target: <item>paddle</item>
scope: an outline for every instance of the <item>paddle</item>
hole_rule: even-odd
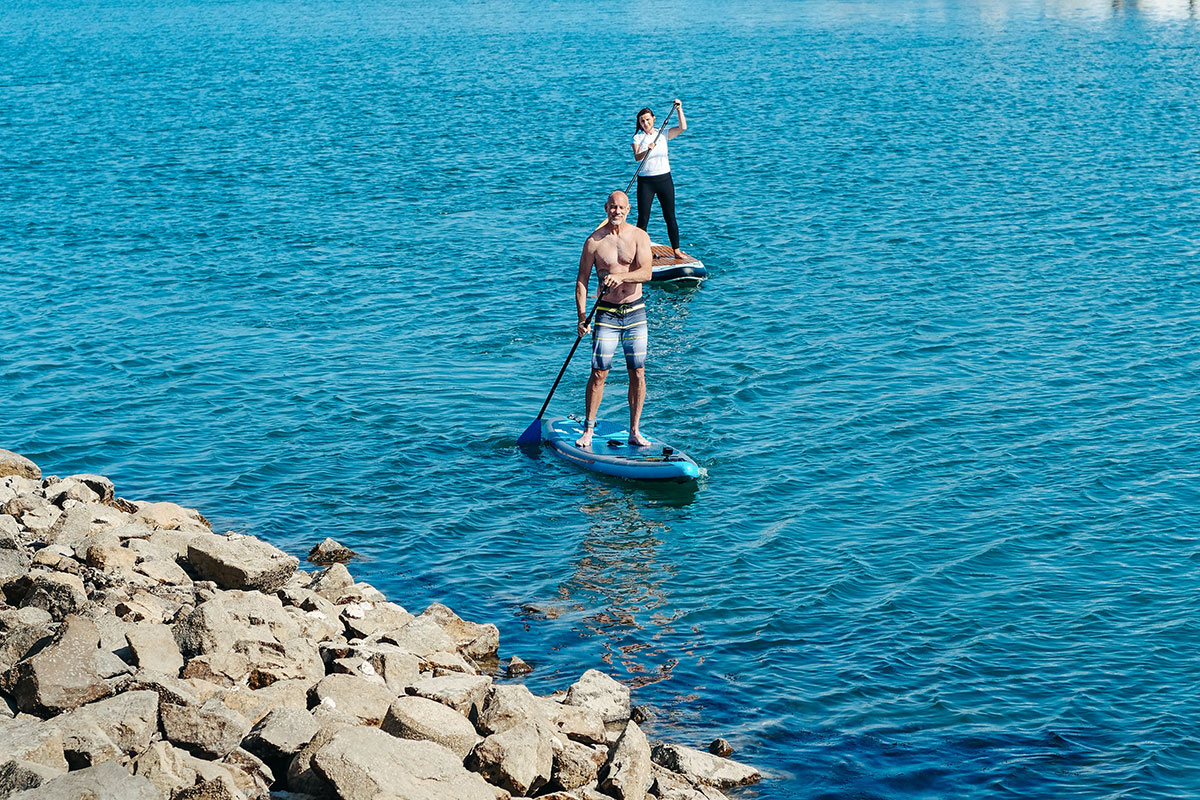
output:
[[[541,441],[541,419],[566,369],[584,335],[579,334],[555,380],[553,385],[535,420],[530,424],[517,440],[519,446],[538,445]],[[596,301],[584,322],[585,327],[590,324],[604,294],[604,288],[602,284]]]
[[[666,130],[672,115],[675,111],[674,103],[658,130],[658,131],[653,141],[656,145]],[[648,151],[639,162],[634,174],[631,178],[624,191],[627,196],[638,176],[646,158],[648,157],[649,153]],[[608,222],[607,216],[595,229],[598,229]]]

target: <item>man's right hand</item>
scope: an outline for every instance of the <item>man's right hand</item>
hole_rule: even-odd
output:
[[[590,328],[586,320],[580,320],[577,324],[577,333],[580,338],[584,336],[589,332]]]

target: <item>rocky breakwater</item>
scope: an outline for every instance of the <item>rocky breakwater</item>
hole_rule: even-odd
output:
[[[0,799],[253,800],[268,798],[367,800],[493,800],[523,796],[559,800],[717,800],[725,789],[758,780],[756,770],[680,744],[651,743],[631,715],[629,688],[600,672],[589,669],[575,684],[550,696],[536,696],[522,684],[498,682],[498,628],[466,621],[438,603],[415,616],[337,564],[315,572],[299,571],[299,560],[254,537],[216,534],[201,514],[171,503],[132,502],[116,497],[110,480],[93,474],[46,478],[30,460],[0,449]]]

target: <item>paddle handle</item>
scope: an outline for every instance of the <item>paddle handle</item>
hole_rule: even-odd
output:
[[[552,397],[583,337],[583,334],[579,334],[576,339],[554,382],[547,397],[535,419],[540,421]],[[604,287],[601,285],[599,294],[595,303],[585,319],[584,322],[585,327],[589,325],[598,308],[604,294]]]

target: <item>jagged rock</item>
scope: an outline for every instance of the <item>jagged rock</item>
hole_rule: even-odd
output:
[[[83,609],[87,605],[88,600],[82,579],[75,575],[58,572],[39,572],[31,575],[31,588],[25,596],[22,607],[40,608],[49,612],[53,619],[60,620]]]
[[[234,749],[251,729],[250,721],[214,697],[199,705],[177,705],[165,703],[161,706],[162,729],[167,739],[173,743],[208,757],[216,759],[223,757]]]
[[[239,641],[279,642],[298,638],[299,629],[294,620],[284,611],[281,601],[276,597],[258,592],[229,591],[216,593],[212,598],[202,602],[189,612],[181,613],[173,628],[176,640],[185,657],[219,651],[231,651]]]
[[[249,675],[250,661],[244,654],[231,651],[216,651],[193,657],[187,661],[181,673],[184,679],[199,678],[226,687],[241,686]]]
[[[193,537],[188,546],[188,561],[201,578],[214,581],[221,588],[242,590],[273,591],[286,583],[299,565],[298,559],[261,540],[251,537],[238,537],[210,534]]]
[[[41,470],[36,463],[25,457],[7,450],[0,449],[0,478],[14,475],[31,480],[39,480],[43,477]]]
[[[43,649],[15,665],[11,671],[11,693],[22,711],[42,715],[53,714],[72,709],[105,696],[111,691],[97,672],[96,663],[100,635],[94,622],[72,614],[64,620],[57,634]]]
[[[176,792],[196,784],[197,773],[188,765],[185,752],[176,748],[170,742],[160,741],[151,744],[149,748],[132,762],[134,774],[145,778],[158,788],[166,797],[173,797]]]
[[[142,624],[134,627],[125,634],[134,664],[143,669],[178,676],[184,665],[184,660],[170,628],[163,624]]]
[[[421,658],[421,670],[430,672],[435,676],[439,676],[451,674],[464,674],[477,675],[481,672],[473,663],[457,653],[451,652],[435,652]]]
[[[331,674],[320,680],[310,692],[310,701],[314,704],[325,706],[356,718],[364,725],[378,726],[387,714],[389,707],[396,695],[384,686],[360,677],[341,674]]]
[[[275,781],[272,771],[263,760],[246,750],[240,747],[235,749],[219,763],[229,772],[236,787],[249,800],[268,800],[271,786]]]
[[[249,719],[252,724],[256,724],[273,710],[283,708],[305,710],[308,706],[308,696],[314,682],[298,680],[281,680],[257,690],[241,687],[225,691],[220,698],[223,703]]]
[[[134,521],[143,523],[152,528],[167,530],[177,530],[200,527],[205,529],[212,530],[206,519],[194,509],[186,509],[174,503],[166,502],[143,502],[137,504],[137,510],[133,515]]]
[[[524,721],[504,731],[489,736],[477,745],[465,762],[467,767],[482,774],[488,781],[517,795],[526,796],[533,794],[550,780],[553,768],[554,742],[552,733],[543,725],[534,721]]]
[[[427,656],[439,652],[451,652],[457,649],[453,641],[436,622],[430,619],[415,618],[395,631],[378,634],[378,640],[392,643],[417,656]]]
[[[0,798],[7,798],[16,792],[37,787],[46,781],[59,775],[63,772],[40,764],[13,759],[0,764]]]
[[[219,777],[199,780],[194,786],[181,790],[174,795],[172,800],[248,800],[236,787],[231,777],[224,775]]]
[[[387,602],[386,596],[372,585],[364,582],[357,582],[342,590],[335,602],[339,605],[350,603],[380,603]]]
[[[137,561],[137,554],[121,545],[120,539],[110,533],[106,533],[91,535],[84,543],[84,559],[87,564],[104,572],[109,572],[132,569]]]
[[[630,719],[630,689],[603,673],[596,670],[587,670],[578,681],[571,685],[563,702],[567,705],[589,708],[599,713],[605,722],[618,722]]]
[[[520,684],[506,684],[490,686],[476,721],[480,731],[486,734],[499,733],[526,719],[537,719],[543,721],[553,730],[569,738],[587,743],[604,743],[606,734],[604,722],[598,713],[587,709],[563,705],[554,700],[533,695],[528,688]]]
[[[318,731],[309,742],[301,748],[288,766],[286,784],[289,790],[324,797],[329,796],[332,792],[330,785],[313,767],[312,760],[316,753],[335,736],[337,732],[349,727],[353,727],[353,722],[347,718],[343,721],[319,718],[314,715],[319,727]]]
[[[237,651],[245,654],[249,661],[248,684],[253,689],[262,688],[281,680],[302,680],[315,683],[325,676],[325,665],[317,646],[301,637],[281,642],[238,642]]]
[[[145,540],[145,545],[157,553],[159,558],[175,560],[186,560],[189,544],[197,535],[208,535],[191,531],[157,529],[147,525],[151,529],[151,533]]]
[[[643,800],[653,781],[651,770],[651,750],[646,738],[636,723],[629,721],[612,750],[604,769],[605,773],[599,788],[620,800]]]
[[[11,516],[5,513],[0,513],[0,549],[13,550],[21,549],[20,534],[20,528],[15,519]],[[7,501],[0,493],[0,506]],[[4,489],[0,487],[0,492]]]
[[[31,568],[42,568],[54,571],[73,572],[71,564],[74,560],[74,549],[66,545],[50,544],[37,550],[30,561]]]
[[[155,692],[147,690],[127,692],[83,706],[54,718],[49,724],[59,725],[64,731],[64,741],[69,727],[76,726],[86,734],[94,726],[118,751],[118,756],[122,753],[135,756],[146,750],[158,728],[159,697]]]
[[[414,619],[413,615],[397,604],[386,602],[381,603],[353,603],[343,606],[339,618],[345,628],[348,638],[364,638],[377,633],[392,633],[400,630]]]
[[[133,592],[129,599],[114,603],[113,611],[124,620],[131,622],[148,622],[154,624],[161,623],[174,618],[183,604],[157,594],[141,590]]]
[[[49,487],[45,490],[45,496],[48,501],[62,508],[66,500],[71,500],[81,503],[96,503],[101,501],[101,496],[86,483],[73,477],[68,477]]]
[[[351,727],[338,731],[312,758],[314,769],[331,784],[342,800],[371,800],[388,797],[412,800],[507,800],[509,794],[487,784],[480,776],[467,771],[458,757],[444,747],[431,742],[400,739],[376,729]]]
[[[320,565],[325,565],[348,562],[358,556],[355,552],[328,537],[311,549],[307,557],[308,562]]]
[[[752,767],[698,750],[675,744],[656,744],[652,751],[652,758],[654,762],[689,779],[691,782],[724,788],[739,786],[757,782],[761,777],[760,773]]]
[[[64,755],[62,732],[56,727],[44,724],[39,720],[25,717],[21,718],[0,720],[0,752],[4,757],[38,764],[65,773],[69,767]]]
[[[519,676],[531,673],[534,669],[520,657],[513,655],[506,667],[506,675],[510,678]]]
[[[0,609],[0,675],[18,662],[27,657],[36,646],[51,639],[54,633],[53,620],[49,612],[39,608]]]
[[[417,618],[430,620],[439,625],[453,641],[458,652],[473,659],[495,658],[499,645],[499,632],[497,627],[492,623],[480,624],[466,621],[457,616],[452,610],[440,603],[433,603]]]
[[[51,723],[62,731],[64,754],[73,771],[108,761],[120,760],[121,752],[106,734],[90,719],[66,714],[54,719]]]
[[[340,564],[336,564],[316,573],[306,588],[332,602],[336,602],[341,593],[353,585],[354,581],[346,567]]]
[[[568,791],[596,783],[600,770],[607,761],[608,751],[604,746],[591,746],[568,740],[555,750],[553,758],[553,778],[551,783],[554,788]]]
[[[285,606],[285,612],[291,617],[298,627],[302,637],[314,642],[320,643],[343,637],[344,627],[337,619],[336,614],[329,616],[320,611],[304,611],[294,606]]]
[[[420,678],[410,684],[405,691],[410,694],[438,701],[470,717],[477,715],[488,689],[492,684],[492,680],[489,676],[448,675],[439,677]]]
[[[381,725],[382,730],[400,738],[431,741],[445,747],[464,759],[482,739],[466,716],[436,701],[416,696],[404,696],[393,700]]]
[[[718,737],[711,742],[708,749],[710,753],[719,757],[726,758],[733,754],[734,750],[726,739]]]
[[[13,579],[18,578],[28,573],[31,565],[31,558],[24,550],[4,548],[0,550],[0,586]],[[0,520],[13,520],[8,515],[0,515]]]
[[[82,503],[68,507],[56,517],[51,527],[44,532],[44,539],[49,543],[66,545],[78,549],[87,538],[95,534],[113,530],[125,524],[128,519],[126,515],[114,508],[98,503]]]
[[[137,571],[159,584],[165,584],[175,586],[188,586],[192,585],[192,580],[182,568],[174,561],[158,559],[143,560],[137,567]],[[134,552],[131,548],[129,552]]]
[[[108,503],[114,500],[115,492],[115,487],[111,480],[104,476],[92,474],[76,474],[67,477],[64,481],[75,481],[84,484],[97,495],[100,503]]]
[[[157,788],[145,778],[132,775],[114,761],[107,761],[96,765],[51,778],[35,788],[13,794],[8,800],[95,800],[99,798],[119,798],[123,800],[162,800]]]
[[[281,708],[272,711],[252,729],[243,746],[264,761],[276,776],[282,776],[295,755],[316,736],[320,726],[307,710]]]

